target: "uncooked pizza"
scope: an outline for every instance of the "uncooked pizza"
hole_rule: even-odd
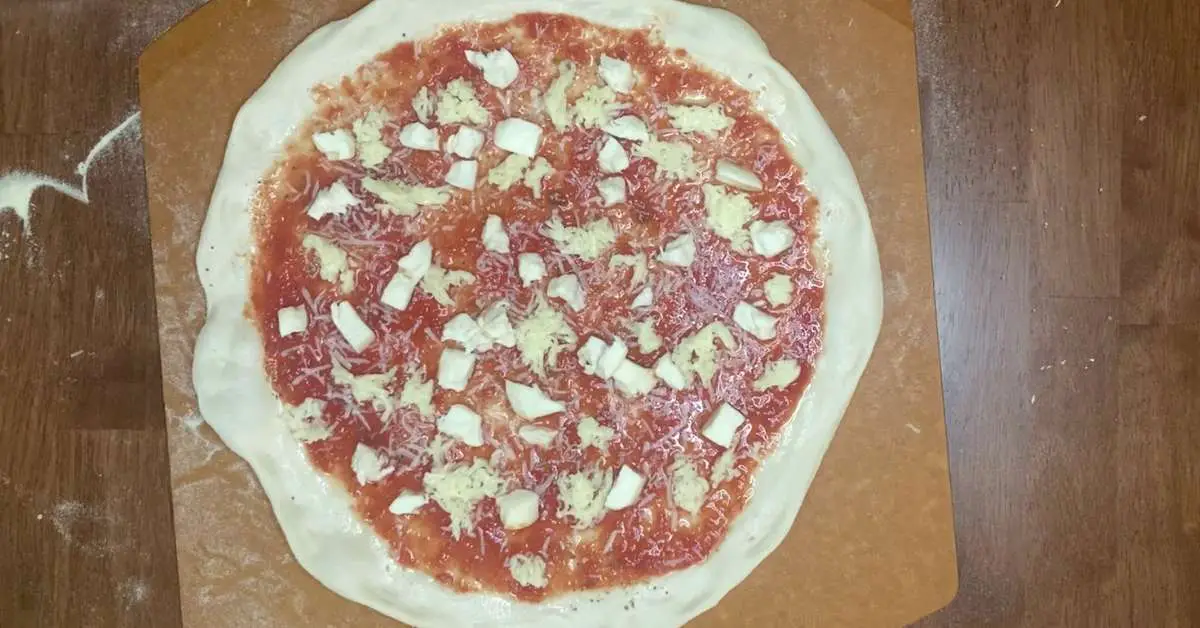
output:
[[[336,493],[396,571],[427,578],[446,591],[535,604],[649,585],[675,572],[705,568],[754,499],[782,499],[798,508],[811,474],[792,483],[793,496],[756,495],[756,478],[765,461],[785,455],[800,403],[828,347],[826,293],[833,244],[822,241],[822,204],[788,137],[762,105],[764,93],[719,73],[665,37],[662,25],[618,28],[575,15],[533,12],[496,20],[446,24],[383,49],[351,71],[311,89],[311,107],[280,139],[270,167],[249,188],[249,250],[242,258],[245,313],[256,333],[256,368],[266,375],[274,411],[248,420],[278,424],[327,492]]]

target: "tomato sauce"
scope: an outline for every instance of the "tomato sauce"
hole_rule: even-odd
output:
[[[295,405],[310,397],[328,400],[324,416],[334,435],[306,446],[314,466],[344,482],[361,517],[391,546],[396,560],[457,589],[497,591],[532,601],[572,591],[628,584],[700,563],[714,551],[747,501],[758,459],[768,453],[807,384],[821,345],[823,280],[811,252],[817,206],[778,133],[754,108],[754,95],[659,43],[651,32],[602,28],[562,15],[528,14],[505,23],[453,27],[426,41],[398,45],[338,84],[314,89],[320,113],[297,132],[284,158],[264,179],[258,200],[252,306],[265,343],[266,366],[280,400]],[[551,275],[577,271],[587,290],[587,309],[577,313],[556,302],[579,337],[540,378],[519,360],[518,350],[498,347],[479,355],[469,389],[463,392],[435,389],[435,418],[454,403],[465,403],[485,417],[486,444],[473,448],[457,442],[447,450],[447,464],[487,458],[512,487],[535,489],[542,496],[539,520],[521,531],[504,530],[492,498],[479,502],[474,530],[454,539],[448,515],[432,501],[414,515],[394,516],[387,507],[401,490],[419,491],[432,463],[424,451],[436,434],[434,418],[400,407],[386,424],[379,412],[337,393],[330,374],[334,358],[358,375],[396,370],[395,393],[415,369],[435,380],[443,324],[458,311],[473,314],[501,298],[511,301],[514,325],[534,307],[538,287],[522,287],[515,261],[525,251],[543,255]],[[596,128],[556,132],[538,104],[563,60],[574,60],[580,70],[570,100],[593,82],[600,53],[628,60],[644,80],[624,101],[663,140],[691,142],[702,172],[710,172],[717,157],[754,167],[766,189],[748,194],[761,220],[786,220],[799,236],[788,252],[771,259],[738,254],[706,228],[701,183],[658,179],[653,161],[631,156],[627,203],[603,209],[596,195],[596,150],[604,134]],[[444,153],[401,148],[397,138],[400,127],[417,119],[409,103],[423,85],[433,92],[459,76],[470,79],[493,124],[507,117],[524,117],[543,127],[541,155],[555,167],[540,199],[519,183],[503,193],[486,182],[486,173],[506,155],[488,142],[478,157],[480,177],[474,192],[455,191],[443,209],[426,208],[416,217],[390,216],[371,208],[375,197],[362,188],[363,176],[439,187],[453,159]],[[720,353],[713,382],[677,392],[661,385],[644,398],[627,399],[580,367],[574,352],[589,335],[630,338],[627,323],[649,317],[663,341],[663,348],[644,354],[631,342],[630,358],[647,368],[684,338],[718,319],[734,331],[739,347]],[[540,230],[555,215],[570,227],[606,217],[619,235],[611,253],[645,253],[651,261],[666,241],[684,231],[696,234],[697,258],[687,269],[652,264],[653,307],[636,315],[628,308],[633,294],[628,268],[608,268],[607,255],[594,263],[565,257]],[[637,505],[606,515],[587,531],[556,515],[560,505],[554,478],[598,465],[615,471],[623,464],[641,470],[650,478]],[[672,506],[669,465],[685,454],[706,478],[723,450],[700,436],[700,427],[723,401],[743,411],[749,424],[738,443],[734,477],[712,488],[698,516]],[[378,300],[400,257],[424,237],[430,239],[438,266],[472,272],[475,282],[453,290],[454,307],[442,305],[420,289],[402,313],[381,304]],[[385,109],[391,117],[382,135],[394,152],[371,173],[355,160],[330,162],[314,150],[308,138],[315,131],[344,128],[371,109]],[[779,318],[777,339],[762,342],[740,331],[729,318],[738,301],[761,302],[763,280],[780,271],[794,277],[792,303],[769,311]],[[717,139],[675,131],[661,107],[695,93],[704,93],[736,122]],[[317,276],[315,260],[299,244],[306,233],[316,233],[347,251],[354,271],[354,289],[346,295]],[[568,412],[527,423],[512,416],[503,393],[505,379],[536,385],[568,406]],[[491,50],[509,47],[522,68],[516,83],[504,91],[490,88],[465,60],[465,50]],[[328,311],[338,300],[350,301],[377,336],[362,354],[347,353]],[[304,213],[317,191],[340,179],[363,204],[344,215],[312,220]],[[396,471],[376,483],[359,486],[349,464],[359,442],[385,452]],[[799,360],[803,375],[784,390],[756,391],[750,384],[769,361],[785,357]],[[505,562],[514,555],[532,553],[546,558],[546,588],[522,587],[511,578]],[[587,414],[618,431],[607,452],[580,448],[574,427]],[[512,243],[509,255],[484,251],[479,234],[489,213],[501,216]],[[304,305],[310,320],[306,332],[280,338],[275,314],[281,307]],[[515,433],[525,423],[556,428],[561,436],[549,450],[525,445]],[[454,129],[438,128],[443,144]]]

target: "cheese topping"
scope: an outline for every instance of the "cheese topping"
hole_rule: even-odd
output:
[[[403,407],[414,407],[422,417],[431,417],[433,413],[432,399],[434,384],[431,380],[426,380],[423,366],[409,369],[407,378],[402,388],[398,404]]]
[[[651,286],[645,286],[635,297],[631,304],[631,308],[636,309],[652,307],[654,294]]]
[[[719,103],[706,106],[673,105],[667,107],[667,112],[671,119],[671,125],[680,131],[686,133],[698,133],[713,136],[732,125],[733,119],[725,115],[722,107]]]
[[[541,157],[537,157],[524,176],[523,182],[525,186],[531,190],[533,198],[538,199],[542,198],[543,186],[543,181],[545,177],[553,173],[553,169],[547,160]]]
[[[699,167],[694,161],[694,148],[686,142],[662,142],[653,137],[634,146],[633,152],[635,156],[647,158],[656,164],[656,176],[660,178],[667,178],[679,180],[688,180],[696,178],[699,173]]]
[[[380,299],[384,304],[401,311],[405,310],[411,301],[412,295],[416,287],[426,275],[431,268],[432,248],[428,240],[423,240],[412,247],[408,253],[398,261],[397,271],[385,286]]]
[[[608,345],[602,340],[594,336],[589,336],[584,344],[577,352],[577,358],[585,373],[589,375],[595,375],[601,359],[604,354],[608,349]]]
[[[738,303],[734,310],[733,319],[737,325],[759,339],[768,340],[775,338],[776,334],[775,326],[777,321],[776,317],[769,315],[744,301]]]
[[[626,182],[622,177],[617,176],[600,179],[596,185],[604,207],[610,207],[626,201]]]
[[[311,138],[315,147],[328,159],[332,161],[348,160],[353,158],[355,154],[355,143],[353,134],[345,129],[338,129],[328,132],[316,133]]]
[[[715,170],[715,177],[718,182],[741,190],[753,192],[763,190],[763,183],[754,173],[731,162],[718,159]]]
[[[491,339],[471,316],[465,313],[459,313],[450,319],[443,328],[442,337],[443,342],[449,340],[459,343],[464,350],[473,353],[486,351],[492,347]]]
[[[519,73],[519,67],[517,61],[507,49],[501,48],[494,51],[485,53],[471,50],[465,52],[466,60],[473,66],[481,70],[485,81],[495,87],[502,89],[509,87],[516,79]]]
[[[577,343],[577,336],[568,324],[562,314],[548,304],[543,296],[538,295],[532,314],[516,325],[517,344],[523,363],[539,376],[545,376],[546,365],[555,366],[559,353]]]
[[[429,90],[426,86],[422,86],[413,98],[411,103],[414,111],[419,121],[426,124],[430,123],[434,110],[434,102]]]
[[[390,116],[385,112],[376,110],[370,112],[352,124],[353,132],[357,145],[360,161],[365,168],[375,168],[389,157],[392,151],[382,140],[382,130],[385,124],[390,121]]]
[[[694,262],[696,253],[696,249],[694,237],[690,234],[685,234],[676,238],[667,244],[658,256],[659,261],[669,265],[684,267],[690,266]]]
[[[438,207],[448,202],[450,198],[449,192],[443,187],[436,188],[417,185],[411,185],[400,182],[392,182],[382,181],[367,177],[362,180],[362,185],[365,190],[377,196],[383,202],[374,207],[387,214],[410,217],[418,215],[421,207]]]
[[[317,258],[319,277],[323,280],[337,285],[341,293],[350,293],[354,287],[354,273],[349,264],[348,256],[344,251],[323,238],[314,234],[306,234],[302,239],[301,244],[302,248],[315,254]]]
[[[749,233],[755,253],[761,256],[771,258],[784,252],[794,244],[796,234],[786,221],[780,220],[771,222],[755,221],[750,225]]]
[[[690,378],[684,374],[674,362],[670,354],[663,354],[656,362],[654,372],[657,377],[661,379],[671,388],[677,390],[681,390],[687,388],[690,382]]]
[[[537,521],[539,513],[539,499],[537,494],[532,491],[519,489],[496,498],[496,503],[502,524],[507,530],[518,530],[523,529]]]
[[[723,403],[713,414],[701,430],[701,434],[710,441],[725,448],[731,448],[737,430],[746,420],[744,415],[728,403]]]
[[[510,253],[510,239],[504,229],[502,218],[494,214],[492,214],[487,217],[483,228],[481,240],[486,250],[499,253]]]
[[[461,126],[447,141],[445,147],[446,152],[454,154],[465,159],[474,159],[474,158],[483,144],[485,137],[483,133],[473,128],[465,126]]]
[[[331,317],[335,327],[354,351],[360,353],[375,341],[375,333],[365,323],[352,305],[344,301],[334,302],[331,308]]]
[[[768,363],[763,372],[753,383],[754,390],[761,391],[774,387],[781,390],[785,389],[802,374],[797,360],[791,359],[782,359]]]
[[[507,190],[513,185],[522,180],[522,175],[530,163],[530,158],[523,155],[512,153],[489,171],[487,178],[488,183],[503,191]]]
[[[307,398],[297,406],[293,406],[280,402],[280,415],[285,425],[295,440],[301,443],[315,442],[329,438],[332,434],[330,427],[324,422],[322,417],[325,407],[325,402],[319,399]]]
[[[505,381],[505,392],[510,405],[518,416],[525,419],[532,420],[558,413],[565,412],[566,406],[562,403],[550,398],[540,389],[535,386],[530,386],[511,381]]]
[[[428,498],[423,494],[407,490],[403,490],[392,502],[389,506],[388,510],[392,513],[398,515],[409,515],[417,512],[428,502]]]
[[[308,318],[307,313],[302,305],[280,308],[277,313],[278,331],[280,337],[286,337],[293,334],[306,331],[308,323]]]
[[[506,565],[515,581],[522,586],[537,588],[545,588],[548,583],[545,573],[545,560],[540,556],[529,554],[519,554],[513,556],[506,561]]]
[[[723,323],[715,322],[709,324],[692,335],[684,338],[676,347],[672,353],[672,362],[686,377],[690,386],[692,374],[698,375],[705,386],[709,385],[716,371],[717,342],[726,350],[736,349],[737,345],[729,329]]]
[[[694,464],[685,458],[679,456],[671,466],[672,476],[672,498],[675,505],[694,516],[698,514],[706,499],[709,488],[708,482],[700,476]]]
[[[580,98],[574,103],[575,113],[574,118],[577,124],[584,128],[596,128],[605,126],[611,122],[613,116],[623,109],[622,105],[616,103],[616,93],[608,87],[594,86],[586,90]]]
[[[574,63],[569,61],[564,61],[558,64],[558,75],[548,88],[544,98],[546,111],[556,129],[561,132],[567,129],[570,125],[571,117],[567,106],[566,93],[573,83],[576,75],[576,67]]]
[[[463,124],[486,125],[490,119],[487,111],[478,100],[474,88],[469,81],[463,78],[457,78],[446,85],[439,94],[436,110],[436,116],[439,124]]]
[[[586,308],[586,295],[576,275],[568,274],[551,279],[547,287],[546,295],[550,298],[557,298],[563,300],[574,312],[580,312]]]
[[[582,471],[557,477],[556,482],[559,506],[556,516],[565,519],[575,519],[575,529],[585,529],[594,525],[604,515],[605,501],[613,485],[612,470],[595,468],[589,471]]]
[[[352,455],[351,468],[359,485],[366,485],[376,482],[393,472],[394,468],[381,453],[359,442]]]
[[[478,414],[466,406],[459,404],[453,404],[437,421],[437,429],[441,433],[458,440],[471,447],[478,447],[483,444],[482,419]]]
[[[460,270],[446,270],[433,263],[427,270],[420,284],[423,289],[441,305],[450,306],[455,306],[456,302],[449,294],[450,289],[475,283],[475,276],[468,272]]]
[[[542,131],[540,127],[535,124],[519,118],[508,118],[497,124],[494,133],[494,141],[497,147],[514,154],[522,155],[531,158],[536,156],[540,141]]]
[[[502,300],[494,303],[486,308],[480,315],[478,323],[481,330],[494,344],[510,348],[516,346],[516,336],[515,331],[509,319],[508,312],[511,305],[506,301]]]
[[[603,172],[608,173],[617,173],[626,169],[630,164],[629,157],[625,150],[616,139],[609,137],[604,143],[598,153],[597,161],[599,169]]]
[[[710,475],[711,486],[715,487],[727,480],[733,478],[736,472],[734,467],[735,459],[735,449],[729,448],[724,451],[717,459],[714,463]]]
[[[579,422],[577,426],[577,435],[580,441],[580,448],[585,449],[588,447],[593,447],[603,452],[607,451],[608,445],[615,435],[615,430],[610,427],[600,425],[594,417],[588,416],[584,416]]]
[[[546,448],[550,447],[558,435],[558,431],[554,429],[533,425],[519,427],[518,435],[521,439],[530,444],[536,446]]]
[[[642,396],[650,392],[657,384],[657,379],[652,370],[644,367],[626,358],[612,376],[617,390],[626,396],[631,397]]]
[[[389,387],[395,380],[396,368],[394,367],[385,372],[374,374],[355,375],[351,373],[335,359],[333,363],[331,373],[334,385],[347,387],[354,401],[359,404],[368,403],[380,413],[382,421],[386,426],[395,410],[395,402]]]
[[[651,139],[648,128],[645,122],[638,117],[633,115],[626,115],[613,120],[603,126],[603,130],[610,135],[617,138],[640,142],[645,142]]]
[[[424,476],[423,483],[428,496],[450,516],[450,532],[457,541],[464,532],[471,533],[475,528],[475,508],[485,498],[498,496],[504,488],[504,483],[486,461],[476,458],[469,465],[459,464],[435,468]]]
[[[635,504],[646,482],[646,478],[630,467],[623,465],[620,470],[614,483],[605,500],[605,508],[609,510],[621,510]]]
[[[631,268],[633,272],[630,283],[631,287],[636,287],[645,282],[648,277],[648,267],[646,255],[642,253],[628,255],[620,254],[614,255],[610,258],[609,265],[610,270],[625,267]]]
[[[307,215],[316,221],[328,215],[344,216],[352,206],[358,205],[359,201],[348,189],[343,182],[339,180],[318,192],[306,210]]]
[[[440,141],[437,132],[431,129],[419,122],[415,122],[404,126],[399,133],[399,140],[401,145],[415,150],[434,151],[439,150]]]
[[[707,215],[706,220],[708,226],[716,235],[729,241],[732,248],[739,252],[748,252],[751,238],[745,226],[757,213],[746,195],[738,192],[728,192],[722,187],[705,183],[703,190]]]
[[[639,351],[645,354],[653,353],[663,346],[663,339],[658,335],[655,329],[653,320],[645,319],[645,320],[630,322],[629,329],[635,336]]]
[[[437,377],[438,385],[446,389],[460,391],[465,390],[472,375],[476,360],[475,355],[461,350],[447,348],[442,351],[439,361]]]
[[[454,187],[465,190],[473,190],[476,184],[478,165],[476,161],[472,160],[464,160],[453,163],[448,170],[444,180],[448,184]]]
[[[565,227],[559,218],[555,217],[545,224],[542,233],[555,242],[561,254],[575,256],[587,261],[594,261],[610,248],[616,240],[616,233],[608,219],[602,218],[578,227]]]
[[[547,269],[541,256],[535,253],[522,253],[518,258],[518,274],[524,286],[528,286],[540,280],[545,277],[547,273]]]
[[[606,55],[601,55],[598,72],[602,80],[613,90],[620,93],[627,93],[631,91],[637,78],[632,68],[628,62],[610,57]]]

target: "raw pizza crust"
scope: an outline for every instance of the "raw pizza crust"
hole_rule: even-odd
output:
[[[870,355],[882,322],[882,288],[877,250],[865,203],[848,158],[802,88],[769,54],[764,43],[748,25],[730,13],[666,0],[444,0],[432,4],[405,0],[377,0],[354,15],[319,29],[289,54],[243,107],[235,120],[200,241],[196,262],[208,304],[206,323],[197,341],[194,366],[195,389],[202,415],[232,450],[249,462],[263,486],[298,562],[329,589],[392,617],[419,626],[556,626],[679,625],[713,606],[782,542],[794,519]],[[795,416],[782,433],[778,448],[758,468],[753,496],[723,542],[704,563],[633,587],[571,594],[533,605],[486,593],[463,594],[449,590],[423,574],[396,566],[381,540],[354,516],[345,488],[316,471],[278,417],[279,407],[264,368],[263,344],[253,321],[247,318],[254,239],[249,208],[261,176],[278,160],[291,133],[316,110],[309,91],[317,83],[333,82],[402,41],[430,37],[440,25],[469,21],[500,21],[528,11],[565,12],[604,25],[627,28],[656,26],[668,46],[685,48],[695,59],[759,95],[759,107],[780,131],[821,205],[816,247],[827,263],[824,346]]]

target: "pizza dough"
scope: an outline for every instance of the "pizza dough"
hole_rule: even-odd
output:
[[[845,155],[809,99],[748,26],[728,13],[674,2],[506,0],[482,6],[463,0],[421,6],[399,0],[380,0],[351,17],[318,30],[291,53],[237,115],[196,259],[208,302],[208,319],[197,343],[194,374],[201,412],[231,449],[250,462],[265,489],[296,557],[309,572],[337,593],[411,624],[460,626],[475,624],[593,626],[622,624],[677,625],[711,607],[784,539],[870,354],[881,323],[882,294],[878,260],[865,203]],[[274,417],[279,408],[263,366],[263,348],[254,322],[245,316],[250,290],[250,262],[254,241],[249,205],[261,176],[280,154],[293,128],[314,111],[309,92],[314,84],[334,81],[401,41],[430,37],[440,25],[473,20],[504,20],[524,11],[562,11],[600,24],[619,27],[656,27],[668,45],[682,48],[713,70],[760,94],[759,106],[783,134],[821,206],[818,243],[827,264],[824,349],[793,421],[756,475],[755,495],[707,563],[636,586],[599,593],[572,594],[534,605],[486,594],[463,594],[446,589],[425,575],[398,568],[377,536],[354,517],[344,488],[313,470],[302,448]]]

